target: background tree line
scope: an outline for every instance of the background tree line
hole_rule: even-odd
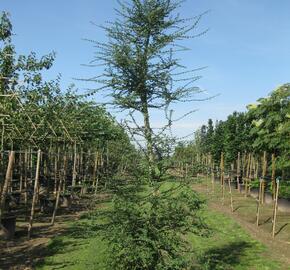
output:
[[[290,176],[290,88],[290,84],[284,84],[272,92],[267,97],[258,99],[256,103],[248,105],[246,112],[235,112],[228,116],[226,120],[213,123],[213,119],[209,119],[207,124],[201,126],[195,134],[194,140],[185,145],[181,145],[176,149],[176,153],[183,153],[183,156],[194,156],[194,153],[208,154],[212,155],[216,165],[219,165],[222,151],[224,153],[225,161],[228,166],[237,160],[238,153],[254,153],[260,155],[265,151],[268,155],[268,159],[274,153],[276,157],[276,163],[277,173],[286,178]],[[271,170],[271,163],[269,162],[269,169]]]

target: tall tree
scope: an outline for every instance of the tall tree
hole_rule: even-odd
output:
[[[103,27],[109,39],[107,43],[94,42],[99,49],[93,62],[98,62],[105,66],[105,71],[101,80],[91,79],[103,83],[101,90],[109,90],[115,106],[142,114],[144,126],[138,128],[139,135],[144,135],[147,147],[147,155],[150,166],[153,166],[156,156],[154,152],[154,136],[150,121],[150,109],[164,109],[168,111],[170,103],[179,101],[184,102],[194,99],[194,95],[201,90],[192,84],[200,77],[194,75],[196,70],[187,70],[180,62],[176,55],[176,51],[183,51],[187,49],[177,42],[202,34],[192,34],[200,20],[201,16],[190,19],[182,19],[175,11],[183,1],[167,0],[133,0],[129,2],[119,2],[120,8],[117,12],[119,16],[115,21]],[[173,122],[169,118],[169,125]]]
[[[186,102],[194,99],[194,94],[201,91],[192,84],[198,79],[194,70],[188,70],[182,66],[176,55],[177,51],[187,50],[182,45],[176,43],[192,37],[191,33],[196,27],[202,16],[191,19],[182,19],[176,11],[183,1],[167,0],[132,0],[130,1],[119,1],[118,18],[114,21],[103,27],[108,37],[108,42],[103,43],[95,42],[98,49],[93,63],[104,65],[104,73],[98,78],[90,79],[103,84],[98,90],[108,90],[115,106],[124,110],[128,110],[135,128],[127,126],[129,132],[145,138],[146,146],[145,153],[146,163],[140,162],[131,176],[129,185],[120,185],[114,200],[113,211],[109,216],[109,223],[106,229],[112,255],[110,259],[109,269],[186,269],[190,264],[184,254],[184,247],[188,247],[182,235],[190,229],[202,228],[198,215],[198,211],[202,204],[201,200],[193,193],[191,188],[184,182],[178,187],[162,188],[162,179],[160,171],[166,171],[157,164],[166,164],[159,161],[167,157],[171,149],[171,139],[166,132],[173,122],[170,105],[175,102]],[[151,126],[150,112],[155,109],[164,110],[168,122],[162,129],[157,132]],[[142,116],[142,124],[137,123],[135,116],[136,112]]]
[[[272,92],[268,97],[259,99],[257,104],[247,106],[249,110],[248,117],[251,121],[251,128],[250,133],[253,140],[253,148],[257,151],[266,151],[269,153],[275,153],[278,158],[278,168],[289,171],[290,165],[289,159],[290,151],[289,128],[290,126],[290,84],[285,84]]]
[[[214,128],[212,119],[209,119],[208,122],[207,127],[206,140],[205,138],[206,152],[208,153],[212,153],[213,149],[212,148],[212,144],[214,133]]]

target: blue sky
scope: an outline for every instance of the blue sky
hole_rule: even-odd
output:
[[[199,31],[209,28],[209,32],[204,36],[188,41],[186,45],[193,50],[183,55],[183,63],[192,68],[207,66],[200,74],[204,77],[198,81],[197,85],[207,90],[207,96],[221,94],[209,101],[177,106],[176,111],[176,116],[193,109],[200,109],[196,113],[175,125],[175,133],[181,136],[188,134],[210,118],[214,119],[225,119],[227,115],[236,110],[244,110],[246,105],[255,101],[260,97],[266,96],[270,91],[282,84],[290,81],[290,0],[274,0],[187,0],[179,12],[186,17],[197,15],[207,10],[211,10],[199,24]],[[57,58],[53,69],[47,74],[47,78],[54,78],[58,73],[62,73],[62,84],[66,86],[73,82],[79,87],[80,91],[90,86],[73,81],[74,77],[84,78],[99,74],[100,70],[85,67],[80,64],[87,64],[92,58],[94,50],[92,45],[81,39],[87,38],[102,41],[106,40],[103,31],[92,25],[90,21],[101,24],[108,20],[113,20],[115,16],[114,8],[118,6],[116,0],[51,0],[47,1],[31,0],[0,0],[0,9],[10,12],[15,32],[14,41],[18,52],[23,54],[33,50],[39,55],[46,54],[53,50],[57,52]],[[159,113],[152,113],[152,120],[155,126],[159,126],[161,122]],[[101,97],[97,96],[96,100],[101,101]]]

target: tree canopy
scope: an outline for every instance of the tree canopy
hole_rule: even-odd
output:
[[[216,162],[219,163],[222,151],[224,153],[226,163],[229,164],[235,161],[239,153],[251,152],[260,155],[265,151],[269,156],[274,153],[277,158],[276,162],[277,169],[289,176],[290,163],[289,159],[290,153],[290,142],[289,138],[290,122],[290,84],[284,84],[275,90],[267,97],[259,99],[256,103],[247,106],[247,111],[242,113],[236,112],[232,114],[224,121],[217,121],[213,129],[212,124],[211,118],[207,125],[203,125],[196,133],[194,143],[200,154],[201,153],[211,154]]]

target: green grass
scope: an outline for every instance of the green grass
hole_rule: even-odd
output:
[[[198,269],[209,270],[222,269],[227,270],[234,269],[241,270],[246,269],[265,270],[269,269],[273,270],[278,269],[282,269],[280,265],[269,257],[265,246],[254,240],[232,219],[224,215],[205,209],[202,214],[211,229],[211,234],[207,237],[202,237],[191,234],[187,236],[191,243],[195,254],[191,254],[193,262],[197,260],[202,266]],[[92,269],[105,270],[104,266],[106,261],[107,248],[106,244],[97,233],[99,224],[95,223],[94,218],[86,216],[76,222],[70,223],[68,229],[64,235],[53,238],[50,242],[47,249],[48,255],[41,264],[38,265],[36,269]],[[165,185],[164,190],[168,189],[169,185]]]
[[[72,269],[76,270],[80,269],[104,269],[104,265],[106,258],[106,244],[96,232],[95,226],[90,219],[85,218],[76,222],[68,224],[68,228],[67,232],[60,236],[57,236],[50,241],[47,248],[47,252],[48,256],[36,266],[36,269]]]
[[[264,245],[252,239],[249,234],[244,231],[233,219],[219,213],[214,212],[210,210],[206,210],[203,215],[208,225],[212,231],[211,235],[208,237],[201,237],[193,235],[189,235],[189,239],[197,253],[199,258],[199,262],[203,265],[203,269],[209,270],[220,269],[234,269],[238,270],[249,269],[262,270],[273,269],[281,269],[280,265],[276,262],[268,258],[267,249]]]

